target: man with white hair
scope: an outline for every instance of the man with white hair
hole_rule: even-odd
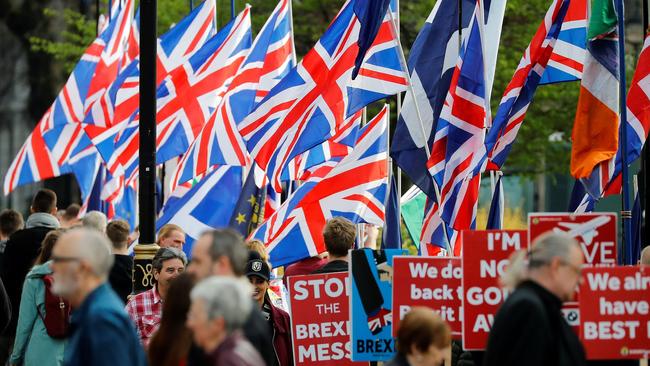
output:
[[[86,213],[82,219],[82,225],[83,227],[96,230],[102,233],[105,233],[107,224],[107,218],[105,214],[99,211],[91,211]]]
[[[577,336],[564,318],[561,310],[563,302],[571,301],[574,297],[575,291],[581,279],[581,272],[584,261],[582,251],[578,243],[572,238],[564,234],[549,232],[538,238],[532,245],[530,251],[520,251],[513,257],[502,279],[502,284],[514,289],[500,308],[495,317],[489,336],[483,365],[488,366],[530,365],[535,366],[551,365],[564,366],[578,366],[586,364],[584,350]]]
[[[69,366],[84,365],[118,365],[133,366],[146,365],[146,360],[135,329],[123,308],[123,304],[107,282],[108,275],[113,263],[110,244],[105,236],[97,231],[85,228],[79,228],[67,232],[61,236],[54,248],[51,256],[53,275],[52,292],[68,300],[75,310],[72,316],[70,328],[71,333],[65,351],[64,364]]]
[[[252,309],[253,305],[250,296],[252,290],[250,286],[241,280],[231,277],[209,277],[195,286],[190,295],[192,301],[186,324],[192,331],[195,343],[208,355],[210,365],[216,365],[264,366],[265,364],[257,350],[241,335],[241,330],[248,318],[248,314]]]

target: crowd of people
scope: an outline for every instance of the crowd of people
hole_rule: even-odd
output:
[[[133,260],[128,248],[137,238],[137,230],[121,219],[109,222],[101,212],[91,211],[79,218],[80,207],[76,204],[58,212],[55,193],[44,188],[34,196],[26,222],[20,213],[7,209],[0,213],[0,362],[10,365],[201,365],[284,366],[293,365],[290,315],[281,299],[271,288],[278,276],[261,241],[245,239],[231,228],[207,231],[194,242],[189,260],[183,249],[187,238],[182,227],[166,224],[158,231],[156,243],[160,247],[152,261],[153,286],[145,292],[133,294]],[[502,279],[503,285],[513,290],[496,315],[485,353],[465,352],[460,343],[452,340],[449,326],[435,313],[425,308],[414,307],[403,319],[397,335],[397,355],[387,366],[429,366],[447,364],[463,366],[480,365],[587,365],[581,342],[562,316],[561,303],[571,300],[581,277],[582,255],[578,244],[571,238],[558,234],[547,234],[535,242],[530,251],[516,253]],[[334,217],[326,223],[322,234],[328,254],[305,259],[284,268],[282,280],[295,275],[348,271],[348,251],[355,246],[357,226],[344,218]],[[642,253],[642,261],[650,266],[650,248]]]

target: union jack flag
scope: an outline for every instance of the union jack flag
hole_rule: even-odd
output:
[[[355,223],[364,222],[382,226],[384,219],[384,204],[388,192],[387,183],[387,128],[388,122],[387,113],[379,118],[375,118],[360,131],[360,136],[354,150],[337,165],[324,177],[313,177],[300,186],[281,206],[278,210],[253,233],[252,237],[262,240],[266,245],[272,261],[277,267],[319,254],[325,250],[322,234],[322,229],[327,220],[335,216],[343,216]]]
[[[115,12],[112,17],[105,30],[93,42],[85,51],[77,64],[57,97],[51,106],[38,124],[42,134],[55,126],[70,123],[77,123],[83,121],[85,111],[84,106],[93,79],[96,74],[97,68],[107,45],[116,45],[110,40],[117,34],[121,34],[118,25],[122,26],[130,16],[127,17],[127,8],[123,7],[121,11]]]
[[[625,128],[627,135],[627,164],[633,163],[640,155],[650,130],[650,33],[645,38],[644,45],[639,57],[634,75],[627,98],[627,123],[621,124],[619,128]],[[615,156],[597,165],[589,178],[580,180],[586,189],[584,200],[593,202],[598,200],[602,197],[621,192],[622,148],[619,143],[619,148]]]
[[[60,175],[61,173],[59,166],[45,143],[41,131],[40,122],[27,138],[17,155],[9,167],[4,179],[4,194],[8,194],[19,185],[35,182]],[[44,118],[52,111],[50,107]]]
[[[268,175],[276,192],[281,190],[280,178],[290,161],[302,152],[327,140],[344,120],[370,102],[404,90],[407,80],[399,62],[397,43],[389,17],[385,16],[372,46],[366,54],[357,79],[352,80],[352,74],[359,49],[357,43],[364,24],[372,20],[358,18],[355,8],[369,5],[355,0],[349,0],[344,6],[316,45],[290,73],[282,80],[238,127],[247,144],[251,156]]]
[[[266,94],[292,67],[294,58],[289,0],[281,0],[259,33],[248,55],[218,106],[183,156],[174,175],[173,184],[186,181],[215,165],[247,165],[249,159],[246,147],[236,125],[243,120],[254,107],[256,98]]]
[[[580,80],[582,76],[586,52],[587,40],[587,0],[571,0],[555,45],[551,56],[539,84],[547,84]]]
[[[427,166],[439,189],[439,199],[442,219],[451,227],[458,230],[469,228],[475,215],[478,193],[477,183],[484,167],[485,159],[484,143],[487,114],[484,65],[481,21],[478,14],[481,10],[478,1],[471,24],[469,36],[465,42],[452,77],[450,88],[437,124],[434,143]]]
[[[450,227],[441,219],[437,203],[431,199],[427,198],[421,235],[420,237],[419,254],[423,256],[446,256],[450,248],[454,256],[459,256],[460,252],[459,237],[458,232]]]
[[[504,163],[515,139],[542,76],[552,54],[569,5],[569,0],[554,0],[547,12],[544,19],[526,50],[512,79],[505,91],[489,132],[486,138],[486,147],[488,154],[488,170],[500,170]]]
[[[158,164],[184,153],[195,135],[203,125],[206,118],[217,105],[234,77],[238,66],[242,63],[248,52],[251,43],[250,10],[248,6],[242,13],[210,39],[181,66],[174,70],[158,89],[157,129]],[[132,178],[138,163],[138,153],[139,135],[138,124],[139,116],[136,115],[116,138],[115,149],[107,161],[109,170],[116,175],[120,170],[124,171],[128,181]]]
[[[126,54],[126,48],[132,26],[133,16],[134,0],[126,0],[119,12],[113,28],[112,33],[101,53],[94,73],[90,82],[84,103],[83,116],[72,122],[77,122],[81,123],[92,105],[105,91],[115,79],[123,66],[120,62],[123,62]]]
[[[362,120],[363,110],[359,110],[344,122],[343,126],[338,126],[336,132],[331,138],[301,154],[294,158],[282,176],[283,181],[300,180],[306,180],[309,175],[314,172],[314,168],[326,163],[332,166],[336,164],[329,164],[333,158],[341,158],[347,155],[352,149],[356,141],[358,130]],[[385,108],[379,113],[386,113]]]
[[[215,5],[215,0],[206,0],[198,6],[170,30],[161,36],[158,41],[157,64],[157,82],[159,85],[168,74],[188,60],[205,42],[214,33]],[[100,99],[91,108],[84,121],[85,123],[105,127],[110,126],[128,121],[138,109],[139,103],[139,46],[137,38],[129,37],[127,59],[132,59]],[[132,34],[137,31],[140,16],[136,15],[136,20],[133,25]]]

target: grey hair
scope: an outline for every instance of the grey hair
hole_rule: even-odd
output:
[[[165,261],[173,259],[180,259],[185,267],[187,264],[187,259],[186,254],[182,251],[176,248],[162,248],[157,251],[152,261],[152,268],[158,272],[162,271],[163,265]]]
[[[102,279],[106,279],[114,263],[114,258],[112,254],[112,245],[106,236],[95,230],[81,227],[73,229],[65,233],[64,236],[76,236],[75,246],[78,253],[79,258],[88,262],[91,267],[94,274]]]
[[[236,278],[220,276],[220,277],[213,276],[205,279],[198,283],[192,290],[190,294],[192,301],[202,300],[206,311],[207,318],[211,320],[220,317],[224,319],[225,327],[228,334],[236,330],[241,329],[247,320],[253,308],[252,299],[250,295],[252,290],[251,285],[246,281]]]
[[[97,211],[91,211],[85,214],[82,220],[82,225],[87,228],[94,229],[102,233],[105,233],[107,224],[107,218],[105,214],[101,212]]]
[[[555,258],[559,258],[564,261],[568,261],[569,259],[572,247],[580,248],[578,242],[573,238],[563,233],[549,232],[542,235],[535,240],[530,251],[522,250],[514,253],[510,258],[510,263],[505,272],[501,277],[501,284],[508,288],[514,288],[529,277],[529,271],[548,265]]]
[[[205,233],[204,235],[211,235],[212,237],[211,244],[208,252],[213,262],[215,262],[221,257],[226,257],[228,258],[233,271],[236,276],[243,276],[245,272],[246,264],[248,261],[248,251],[246,247],[242,235],[231,229],[216,229]]]

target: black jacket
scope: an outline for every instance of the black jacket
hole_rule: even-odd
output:
[[[109,282],[114,291],[115,291],[123,302],[126,303],[128,295],[132,293],[132,288],[133,286],[132,281],[133,259],[130,255],[119,255],[115,254],[115,261],[109,275]]]
[[[39,253],[43,239],[52,228],[44,227],[35,227],[27,229],[19,230],[12,235],[6,245],[0,276],[3,282],[11,304],[11,309],[16,313],[19,308],[22,291],[23,283],[27,274],[32,267]],[[17,316],[13,316],[9,325],[4,334],[12,337],[15,333],[17,324]]]
[[[12,318],[12,311],[9,298],[5,290],[5,287],[0,279],[0,335],[6,329],[10,322]],[[18,309],[16,309],[16,319],[18,314]]]
[[[253,346],[260,354],[267,365],[274,365],[276,362],[276,358],[272,340],[271,329],[258,308],[254,308],[251,312],[251,314],[243,327],[243,335]]]
[[[582,366],[586,364],[584,350],[577,336],[565,320],[561,312],[562,301],[553,294],[533,281],[525,281],[509,296],[497,313],[488,339],[488,343],[485,355],[484,366],[505,366],[516,365],[539,366]]]

